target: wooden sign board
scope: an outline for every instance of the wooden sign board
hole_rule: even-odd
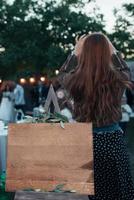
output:
[[[92,125],[88,123],[66,123],[64,128],[61,127],[59,123],[40,123],[38,124],[13,124],[9,125],[8,145],[7,156],[7,172],[6,187],[6,191],[12,191],[21,190],[29,188],[37,189],[38,188],[44,191],[51,191],[55,189],[58,184],[63,184],[62,190],[75,190],[79,194],[94,194],[93,164],[93,157],[92,134]]]

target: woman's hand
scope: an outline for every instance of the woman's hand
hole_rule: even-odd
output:
[[[79,37],[80,36],[76,36],[75,40],[75,44],[74,53],[77,57],[78,56],[81,54],[81,49],[82,51],[83,44],[87,36],[86,34],[83,35]]]

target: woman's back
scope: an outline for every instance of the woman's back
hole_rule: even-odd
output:
[[[128,81],[128,68],[120,62],[124,62],[116,55],[115,56],[114,51],[110,46],[110,42],[104,35],[99,33],[95,33],[90,35],[85,38],[83,45],[82,51],[78,59],[78,63],[77,67],[74,71],[68,78],[66,81],[66,88],[69,90],[70,94],[74,100],[74,114],[77,121],[89,122],[92,121],[94,125],[98,127],[108,125],[112,123],[120,121],[121,117],[121,98],[123,94],[125,88]]]

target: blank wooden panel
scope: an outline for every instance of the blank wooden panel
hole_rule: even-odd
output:
[[[84,194],[94,194],[93,166],[93,157],[92,134],[92,125],[87,123],[66,123],[64,130],[59,123],[49,124],[51,123],[40,123],[36,124],[13,124],[9,125],[8,145],[7,156],[7,170],[6,191],[12,191],[29,188],[33,188],[34,189],[39,188],[44,190],[49,191],[53,190],[56,186],[60,184],[64,184],[62,190],[76,190],[77,193]]]

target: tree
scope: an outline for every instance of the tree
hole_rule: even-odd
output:
[[[49,70],[53,71],[61,66],[65,59],[67,55],[73,48],[74,37],[78,34],[88,33],[90,31],[104,31],[104,26],[103,15],[97,11],[92,17],[86,15],[82,9],[83,3],[87,2],[87,0],[64,0],[60,1],[50,0],[45,2],[40,0],[41,1],[33,0],[15,0],[12,5],[7,4],[5,0],[1,0],[1,4],[0,15],[1,18],[0,23],[1,30],[0,37],[0,42],[6,49],[5,53],[0,55],[0,73],[4,78],[12,76],[15,74],[20,74],[26,72],[26,74],[33,72],[38,73],[45,72]]]
[[[130,4],[124,4],[123,7],[128,11],[128,15],[131,17],[133,17],[134,15],[134,4],[132,3],[128,3]]]
[[[133,11],[134,5],[134,4],[123,4],[122,7],[121,11],[116,9],[114,10],[114,14],[116,18],[116,22],[114,28],[114,32],[110,35],[111,39],[113,42],[116,48],[121,51],[126,59],[133,59],[134,57],[134,27],[134,21],[131,20],[131,19],[134,14],[134,9]],[[123,11],[123,13],[120,12]]]

